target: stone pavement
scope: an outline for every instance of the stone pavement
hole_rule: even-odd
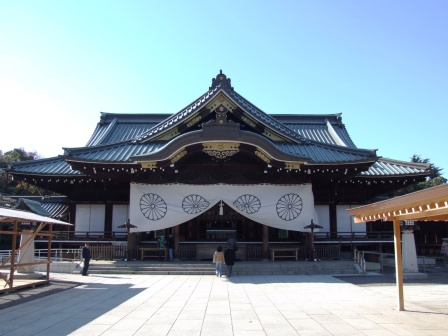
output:
[[[446,335],[448,328],[448,289],[445,283],[447,274],[440,275],[443,281],[430,281],[425,283],[405,284],[404,291],[406,311],[397,311],[397,291],[390,278],[379,275],[373,276],[370,284],[366,277],[337,277],[326,275],[300,275],[236,276],[230,278],[200,275],[94,275],[86,277],[70,274],[51,274],[55,282],[80,283],[79,286],[0,310],[0,335],[106,335],[214,335],[276,335]]]

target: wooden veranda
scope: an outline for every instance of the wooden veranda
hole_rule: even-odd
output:
[[[49,279],[51,258],[51,250],[52,228],[54,224],[73,225],[62,221],[28,212],[2,208],[0,208],[0,223],[11,223],[11,230],[6,231],[4,230],[0,231],[2,235],[12,235],[11,255],[1,262],[0,267],[0,282],[5,284],[0,289],[0,293],[7,292],[21,288],[32,287],[40,284],[49,283]],[[36,236],[44,237],[48,237],[48,243],[47,260],[43,260],[21,263],[19,258],[16,262],[16,257],[24,247],[29,245],[29,243],[33,241]],[[46,264],[46,277],[36,280],[26,279],[15,281],[14,276],[18,267],[32,266]],[[18,235],[22,234],[22,225],[26,225],[30,227],[26,230],[27,237],[18,248],[17,246],[17,239]],[[47,233],[42,230],[48,227]],[[9,270],[9,273],[1,270]]]
[[[394,230],[395,263],[396,275],[396,282],[398,293],[398,310],[404,311],[403,278],[403,271],[401,241],[400,221],[448,221],[448,184],[441,185],[401,196],[388,200],[368,205],[347,210],[354,218],[355,223],[381,220],[386,221],[392,221]]]

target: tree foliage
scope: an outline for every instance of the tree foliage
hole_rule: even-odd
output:
[[[429,164],[430,175],[428,177],[426,181],[413,184],[399,190],[394,194],[397,196],[406,194],[425,189],[433,187],[439,185],[447,183],[447,179],[442,176],[441,174],[443,170],[430,162],[430,159],[426,158],[424,159],[419,155],[414,154],[410,159],[411,162],[416,163],[424,163]]]
[[[429,167],[431,174],[429,178],[432,179],[439,177],[442,177],[442,173],[443,169],[440,168],[431,163],[429,158],[422,159],[420,155],[415,154],[410,158],[412,163],[424,163],[429,164]],[[446,183],[446,178],[444,183],[438,183],[441,184]]]
[[[6,194],[17,196],[24,195],[34,195],[53,194],[42,189],[23,181],[15,181],[7,174],[5,170],[9,162],[13,162],[35,160],[41,158],[39,154],[35,151],[31,152],[27,152],[22,148],[17,148],[10,151],[4,153],[0,149],[0,192]]]

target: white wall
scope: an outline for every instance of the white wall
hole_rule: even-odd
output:
[[[327,205],[316,205],[315,208],[315,223],[320,225],[324,228],[319,231],[320,232],[330,232],[330,227],[329,210],[329,206]]]
[[[104,232],[105,220],[105,204],[76,204],[76,210],[75,231],[99,231]]]
[[[128,221],[129,217],[129,205],[113,205],[112,222],[112,231],[115,232],[127,232],[126,228],[116,228],[119,226],[126,223]]]
[[[347,210],[353,207],[350,205],[336,205],[337,227],[337,232],[366,232],[366,224],[364,223],[355,224],[352,217],[348,214]],[[324,227],[319,232],[330,232],[330,222],[329,205],[315,205],[315,223]]]
[[[366,224],[364,223],[355,224],[352,217],[349,214],[347,210],[348,209],[352,208],[352,206],[350,205],[337,205],[337,226],[338,232],[366,232]]]

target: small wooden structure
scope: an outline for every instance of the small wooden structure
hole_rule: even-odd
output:
[[[68,223],[48,217],[39,215],[30,212],[1,208],[0,209],[0,222],[5,223],[12,223],[12,231],[0,231],[0,234],[12,235],[12,240],[11,255],[0,263],[0,278],[5,282],[4,288],[0,288],[0,293],[11,291],[19,288],[30,287],[40,284],[49,283],[49,278],[51,258],[51,250],[52,230],[53,224],[72,225]],[[44,237],[48,237],[48,243],[47,260],[28,263],[16,263],[15,257],[21,250],[23,246],[27,246],[36,236]],[[17,268],[23,266],[30,266],[39,265],[42,264],[47,264],[46,275],[45,280],[33,281],[28,281],[22,282],[20,286],[14,285],[14,274]],[[34,224],[35,229],[31,232],[27,232],[27,237],[26,241],[22,242],[21,246],[17,248],[16,244],[18,235],[21,234],[21,229],[19,225],[24,223],[31,224]],[[9,276],[1,272],[4,269],[9,269]],[[42,232],[43,229],[47,227],[48,224],[48,232]]]
[[[396,280],[398,293],[398,310],[404,310],[403,281],[402,253],[401,246],[401,240],[400,221],[405,221],[409,220],[416,221],[448,221],[448,184],[444,184],[384,201],[375,203],[368,205],[347,210],[354,218],[355,223],[367,222],[380,220],[387,221],[393,221],[394,235],[395,257]]]

